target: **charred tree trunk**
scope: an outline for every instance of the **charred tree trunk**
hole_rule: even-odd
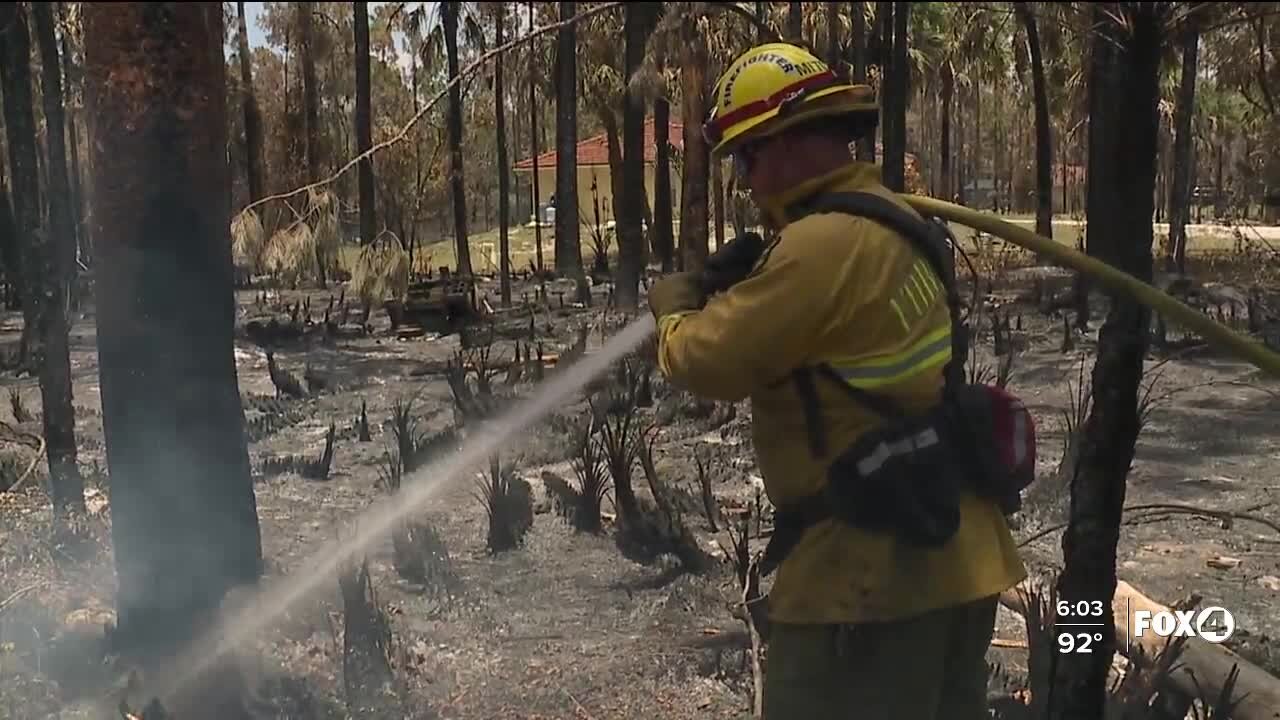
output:
[[[623,206],[624,188],[623,159],[621,132],[618,122],[618,117],[613,108],[604,107],[598,115],[605,131],[607,157],[609,165],[609,172],[610,190],[612,195],[610,211],[616,221],[626,215]]]
[[[865,7],[865,2],[852,2],[850,10],[851,14],[852,78],[855,83],[867,83],[867,45]],[[873,131],[858,140],[856,144],[856,159],[865,162],[875,162],[875,132]]]
[[[643,270],[644,240],[643,225],[645,197],[644,158],[644,136],[645,106],[641,97],[627,89],[623,91],[623,191],[621,207],[622,213],[617,219],[619,260],[615,288],[615,301],[620,308],[635,308],[639,299],[639,280]],[[630,3],[625,6],[624,33],[624,89],[643,61],[647,39],[652,27],[652,8],[643,3]]]
[[[93,235],[99,239],[98,342],[106,450],[111,482],[111,528],[118,581],[116,638],[125,652],[163,655],[185,646],[212,617],[227,590],[256,582],[262,568],[260,537],[233,352],[234,309],[229,227],[226,103],[221,6],[214,3],[137,3],[85,4],[86,100],[91,123]],[[243,717],[229,708],[208,707],[206,717]]]
[[[511,276],[509,239],[510,207],[510,170],[508,164],[505,110],[506,112],[503,53],[496,57],[494,83],[495,107],[495,129],[497,146],[498,182],[499,197],[498,202],[500,298],[502,307],[511,307]],[[501,46],[505,41],[506,6],[503,2],[494,5],[496,46]]]
[[[305,153],[308,183],[319,180],[321,171],[319,101],[314,56],[314,10],[312,2],[298,2],[297,6],[301,51],[300,59],[302,68]],[[327,287],[327,262],[317,242],[316,249],[317,277],[321,288]]]
[[[787,41],[792,42],[803,42],[803,2],[789,2],[787,33]]]
[[[75,120],[74,89],[79,83],[73,78],[78,78],[79,74],[73,70],[75,61],[70,49],[67,33],[63,33],[60,42],[62,59],[64,104],[66,111],[66,130],[69,159],[69,170],[71,200],[76,246],[76,254],[87,264],[91,264],[92,258],[91,244],[84,226],[85,218],[85,207],[82,186],[81,164],[79,153],[79,134]],[[66,3],[58,3],[59,18],[65,13]]]
[[[950,201],[953,196],[951,185],[952,152],[951,147],[951,114],[953,105],[954,87],[954,68],[951,60],[946,60],[941,67],[940,147],[940,185],[940,195],[945,201]]]
[[[370,73],[370,48],[368,6],[367,2],[354,2],[354,39],[356,88],[355,116],[354,121],[357,138],[357,153],[363,156],[372,146],[372,119]],[[359,161],[358,170],[359,219],[361,244],[373,243],[377,233],[373,162],[370,156]]]
[[[840,47],[839,30],[840,26],[838,4],[830,1],[826,3],[827,45],[827,61],[830,68],[838,68],[840,60]]]
[[[4,128],[6,135],[14,232],[10,252],[13,258],[5,258],[9,281],[17,292],[23,311],[23,325],[19,346],[18,363],[32,369],[38,368],[43,354],[40,333],[40,283],[42,260],[32,255],[40,222],[40,205],[35,121],[30,76],[30,41],[25,12],[20,3],[0,3],[0,93],[3,97]]]
[[[22,282],[18,232],[9,197],[10,195],[3,173],[0,173],[0,263],[3,263],[4,282],[3,295],[3,305],[6,310],[14,309],[21,305],[20,289],[18,283]],[[4,43],[1,36],[0,43]]]
[[[542,146],[539,142],[538,121],[537,84],[532,75],[535,69],[531,66],[529,84],[529,102],[530,141],[532,164],[532,207],[535,218],[534,228],[535,242],[535,260],[539,283],[540,292],[544,294],[543,300],[545,300],[544,285],[544,265],[542,235],[542,217],[540,212],[540,171],[538,157]],[[536,27],[534,14],[535,10],[534,2],[529,2],[529,23],[531,28]],[[530,52],[530,62],[536,56]],[[557,105],[560,98],[557,93]]]
[[[39,375],[43,409],[42,416],[50,478],[50,494],[54,507],[60,514],[83,511],[84,507],[83,482],[78,470],[69,346],[68,308],[69,292],[75,273],[75,237],[67,172],[61,68],[51,3],[33,3],[31,7],[42,66],[42,95],[47,131],[48,169],[48,222],[41,245],[34,253],[41,256],[43,267],[38,280],[42,285],[40,332],[45,352]]]
[[[466,190],[463,165],[462,144],[463,135],[461,93],[460,83],[453,82],[448,91],[447,124],[450,154],[450,184],[452,203],[457,273],[467,277],[473,274],[467,229],[467,217]],[[451,82],[459,77],[458,37],[460,2],[444,2],[440,5],[445,39],[448,76]]]
[[[1030,56],[1035,110],[1036,158],[1036,233],[1052,239],[1052,153],[1050,121],[1044,65],[1036,20],[1028,5],[1014,2],[1013,7],[1024,27]]]
[[[1186,226],[1189,221],[1195,163],[1192,124],[1195,108],[1196,80],[1198,57],[1199,31],[1194,19],[1188,21],[1188,26],[1182,39],[1183,49],[1181,75],[1174,120],[1176,128],[1172,167],[1172,189],[1169,195],[1168,212],[1169,231],[1166,264],[1166,271],[1185,273]]]
[[[664,98],[658,98],[654,105],[654,118],[656,150],[655,154],[654,205],[653,209],[655,246],[654,251],[662,264],[663,272],[670,272],[674,251],[674,238],[673,225],[669,130],[670,126],[670,103]]]
[[[1156,145],[1159,60],[1167,9],[1160,4],[1126,3],[1093,6],[1093,23],[1099,34],[1094,41],[1091,58],[1087,211],[1090,253],[1143,281],[1151,282]],[[1064,569],[1057,582],[1057,597],[1070,603],[1111,598],[1116,588],[1116,551],[1127,479],[1139,430],[1138,395],[1148,341],[1149,310],[1125,294],[1116,293],[1099,336],[1097,360],[1092,375],[1093,405],[1083,430],[1082,448],[1071,485],[1069,525],[1063,538]],[[1096,718],[1104,716],[1108,673],[1116,643],[1110,604],[1104,602],[1103,641],[1093,654],[1054,654],[1052,678],[1055,702],[1048,716],[1054,720]]]
[[[708,254],[708,192],[707,183],[710,160],[709,148],[700,130],[706,111],[706,84],[708,61],[706,46],[690,27],[682,30],[680,77],[683,102],[684,161],[682,171],[680,246],[678,265],[680,270],[696,272],[700,271]]]
[[[246,167],[250,202],[255,202],[262,198],[265,190],[262,165],[262,135],[261,116],[252,77],[252,62],[247,34],[247,27],[244,3],[241,1],[237,3],[238,23],[238,48],[240,72],[242,109],[244,118],[246,145]]]
[[[578,135],[577,122],[577,43],[576,26],[571,24],[557,30],[556,73],[556,149],[557,153],[555,235],[555,267],[560,274],[580,280],[580,293],[585,291],[584,272],[580,239],[580,224],[578,203],[577,152]],[[560,2],[560,19],[565,20],[576,14],[576,2]]]
[[[889,121],[886,129],[884,147],[885,156],[883,165],[885,186],[897,192],[905,191],[906,112],[909,68],[907,62],[908,24],[911,2],[894,2],[892,13],[892,56],[886,76],[884,117]]]

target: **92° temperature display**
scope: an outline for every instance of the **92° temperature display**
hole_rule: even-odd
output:
[[[1103,642],[1104,614],[1109,608],[1101,601],[1095,600],[1091,601],[1081,600],[1077,601],[1057,600],[1055,607],[1056,613],[1055,626],[1058,651],[1063,654],[1078,653],[1091,653]]]

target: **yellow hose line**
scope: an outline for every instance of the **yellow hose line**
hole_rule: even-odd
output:
[[[1103,262],[1026,229],[1001,220],[992,215],[929,197],[903,193],[902,198],[919,212],[985,232],[1047,257],[1131,296],[1168,319],[1194,331],[1211,344],[1249,362],[1269,374],[1280,377],[1280,355],[1254,339],[1238,333],[1154,287]]]

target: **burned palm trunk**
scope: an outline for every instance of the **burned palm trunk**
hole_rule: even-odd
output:
[[[111,484],[111,524],[119,591],[117,639],[122,651],[166,654],[183,646],[207,623],[228,589],[256,582],[261,572],[261,544],[233,351],[234,314],[226,142],[226,101],[221,7],[215,4],[114,3],[85,5],[87,111],[91,117],[93,236],[98,239],[98,344],[106,448]]]
[[[1088,177],[1089,251],[1122,270],[1150,283],[1152,275],[1152,222],[1157,130],[1158,72],[1166,5],[1126,4],[1121,18],[1097,5],[1093,10],[1095,27],[1101,29],[1092,49]],[[1064,569],[1057,583],[1057,596],[1069,603],[1111,598],[1116,588],[1116,551],[1127,479],[1139,430],[1138,396],[1148,338],[1149,310],[1126,296],[1116,294],[1099,335],[1098,353],[1092,376],[1093,404],[1084,428],[1079,457],[1071,482],[1070,522],[1063,538]],[[1050,711],[1050,719],[1103,717],[1108,673],[1116,644],[1109,603],[1104,602],[1103,641],[1093,654],[1056,654],[1052,689],[1058,701]]]

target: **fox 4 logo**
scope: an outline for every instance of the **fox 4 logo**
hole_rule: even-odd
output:
[[[1197,612],[1193,610],[1177,610],[1153,612],[1146,610],[1134,611],[1133,626],[1134,637],[1140,637],[1152,633],[1162,638],[1175,637],[1197,637],[1212,643],[1221,643],[1230,638],[1235,628],[1235,622],[1231,613],[1222,607],[1210,606]]]

